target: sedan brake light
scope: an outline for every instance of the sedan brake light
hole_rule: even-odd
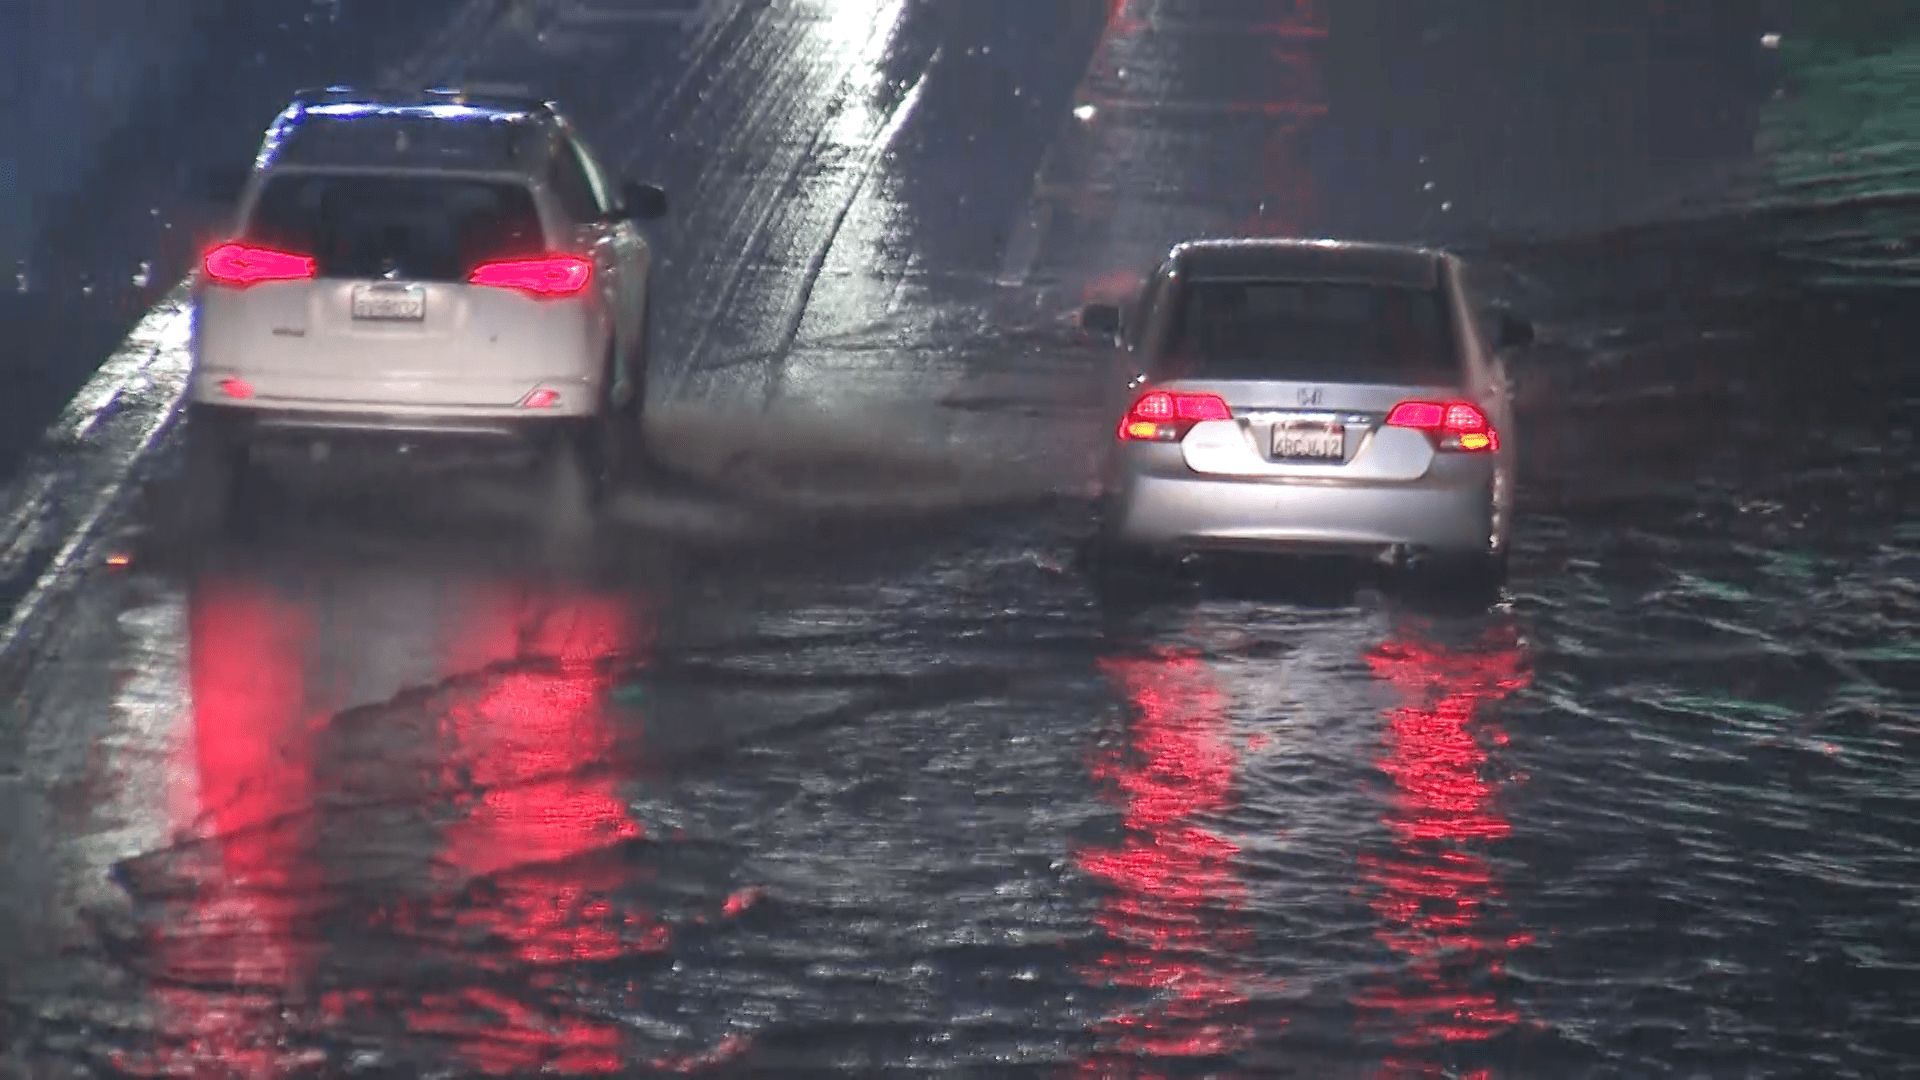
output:
[[[1177,442],[1185,437],[1195,424],[1203,421],[1232,419],[1232,414],[1224,400],[1217,395],[1184,393],[1156,390],[1145,393],[1135,400],[1119,427],[1118,438],[1123,441]]]
[[[206,276],[219,284],[239,288],[263,282],[302,280],[313,278],[318,267],[312,257],[234,243],[228,243],[215,248],[206,255],[203,265]]]
[[[470,285],[514,289],[541,296],[562,296],[577,293],[586,286],[592,274],[592,262],[583,258],[562,255],[535,259],[493,262],[480,265],[472,273],[469,279]]]
[[[1386,421],[1387,426],[1420,430],[1428,434],[1439,450],[1475,453],[1493,452],[1499,449],[1499,434],[1481,408],[1469,402],[1404,401],[1398,404],[1391,410]]]

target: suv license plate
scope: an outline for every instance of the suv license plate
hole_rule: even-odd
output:
[[[1272,434],[1272,458],[1279,459],[1327,461],[1344,460],[1345,425],[1335,422],[1313,421],[1294,421],[1274,424]]]
[[[394,286],[364,285],[355,287],[352,296],[352,317],[357,320],[388,321],[422,321],[425,315],[425,289],[420,286]]]

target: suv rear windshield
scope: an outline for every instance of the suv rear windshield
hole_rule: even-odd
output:
[[[1459,381],[1460,371],[1445,294],[1440,289],[1348,282],[1212,281],[1201,279],[1186,284],[1177,297],[1161,365],[1167,372],[1190,378],[1405,384],[1449,384]]]
[[[317,106],[276,125],[277,131],[268,137],[273,163],[298,166],[359,165],[489,169],[509,166],[538,135],[529,124],[493,114],[447,106],[419,108],[342,104]]]
[[[390,272],[410,280],[463,281],[482,261],[538,255],[546,245],[533,198],[525,186],[509,182],[450,178],[307,174],[282,174],[269,179],[247,229],[248,242],[315,257],[322,277],[380,277]]]

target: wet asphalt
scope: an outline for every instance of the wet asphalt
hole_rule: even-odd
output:
[[[9,528],[12,616],[0,644],[13,710],[0,723],[0,1070],[24,1076],[879,1073],[1322,1076],[1896,1076],[1914,1069],[1917,621],[1920,566],[1910,292],[1802,285],[1764,215],[1472,248],[1490,290],[1540,319],[1542,342],[1517,358],[1524,481],[1512,583],[1491,606],[1364,574],[1277,566],[1114,602],[1081,569],[1093,461],[1109,431],[1093,395],[1105,356],[1069,318],[1083,298],[1119,292],[1170,241],[1190,234],[1360,231],[1366,207],[1330,184],[1326,16],[1308,4],[807,3],[621,4],[475,4],[393,62],[410,79],[536,80],[566,103],[608,159],[669,189],[677,209],[658,229],[649,471],[616,498],[592,551],[560,558],[537,543],[537,501],[514,479],[362,466],[278,475],[218,546],[183,552],[163,540],[185,312],[160,302],[21,466]],[[1378,218],[1432,219],[1424,180]]]

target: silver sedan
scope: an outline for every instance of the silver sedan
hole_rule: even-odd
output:
[[[1104,482],[1101,540],[1110,553],[1170,557],[1219,552],[1345,555],[1404,565],[1459,568],[1491,581],[1503,577],[1511,533],[1515,463],[1510,392],[1498,350],[1531,341],[1531,326],[1508,315],[1483,328],[1460,261],[1448,254],[1415,247],[1295,240],[1213,240],[1182,243],[1156,268],[1129,311],[1096,303],[1082,313],[1085,328],[1113,335],[1123,359],[1124,398],[1113,402],[1117,417]]]

